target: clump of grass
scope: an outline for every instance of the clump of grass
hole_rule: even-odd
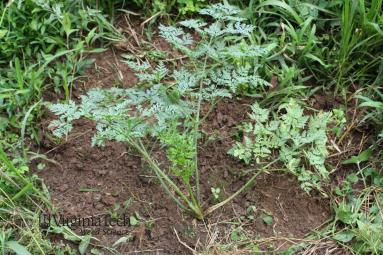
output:
[[[32,0],[22,1],[1,1],[0,6],[0,139],[0,216],[1,220],[0,243],[2,254],[7,254],[13,251],[19,254],[58,254],[68,249],[56,249],[41,231],[38,220],[39,213],[50,207],[49,198],[42,191],[35,176],[29,176],[28,167],[27,147],[24,142],[29,136],[39,143],[38,136],[31,123],[35,122],[41,113],[41,98],[44,91],[50,89],[57,93],[62,94],[65,100],[69,100],[71,96],[72,85],[76,78],[92,61],[83,57],[85,53],[98,52],[103,48],[92,48],[96,43],[102,46],[112,41],[117,41],[121,39],[121,35],[111,23],[106,15],[96,9],[96,1],[44,1]],[[11,155],[11,159],[4,153],[3,148]]]
[[[57,246],[52,244],[47,238],[47,233],[43,233],[40,224],[39,215],[50,208],[50,204],[45,193],[41,192],[37,185],[37,178],[24,176],[24,172],[23,167],[16,167],[10,160],[0,146],[0,239],[0,249],[4,255],[13,252],[20,254],[49,254],[58,252],[61,248],[57,251]]]
[[[101,49],[92,49],[92,45],[96,42],[116,41],[122,38],[119,33],[101,12],[85,4],[81,1],[72,2],[48,1],[29,1],[12,1],[0,3],[0,103],[0,117],[8,120],[0,126],[1,131],[11,128],[20,128],[23,116],[30,106],[40,99],[45,88],[52,87],[57,93],[62,92],[67,100],[71,97],[71,87],[76,75],[82,72],[92,61],[82,58],[85,53],[98,51]],[[37,113],[41,110],[37,106],[32,112]],[[31,114],[29,122],[33,119],[35,114]]]
[[[327,233],[331,237],[357,254],[381,254],[383,251],[383,194],[383,175],[369,166],[359,170],[357,174],[349,174],[342,184],[335,190],[337,197],[334,203],[335,219]],[[358,190],[353,188],[353,185],[359,182],[364,182],[364,188]]]

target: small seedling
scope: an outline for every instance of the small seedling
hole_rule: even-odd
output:
[[[120,211],[121,206],[120,205],[119,203],[115,203],[113,207],[113,209],[109,209],[108,211],[112,219],[118,219],[119,216],[121,212]]]
[[[115,248],[124,243],[132,241],[134,239],[133,235],[130,234],[125,236],[120,237],[117,241],[113,243],[112,247],[114,247]]]
[[[141,216],[137,213],[139,212],[135,212],[135,214],[130,216],[129,219],[131,227],[132,226],[136,226],[140,224],[140,220],[142,220]]]
[[[236,242],[240,241],[244,241],[248,238],[247,237],[243,231],[243,228],[242,227],[238,227],[236,228],[231,232],[230,237],[231,241]]]
[[[215,200],[218,200],[220,198],[221,190],[220,188],[213,188],[212,186],[211,191]]]
[[[130,219],[130,224],[131,226],[135,226],[139,224],[139,220],[135,217],[137,216],[131,215],[129,219]]]
[[[40,171],[44,170],[46,166],[44,163],[40,163],[37,165],[37,169]]]
[[[273,219],[272,214],[264,210],[263,210],[260,216],[263,221],[266,225],[272,225],[273,223]]]

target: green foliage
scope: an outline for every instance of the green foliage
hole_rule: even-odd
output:
[[[242,85],[254,88],[268,84],[256,74],[256,68],[248,62],[236,67],[228,67],[225,63],[233,59],[234,54],[240,60],[250,59],[255,63],[259,57],[267,55],[267,49],[257,46],[252,46],[250,50],[245,42],[229,37],[233,34],[238,35],[240,39],[246,37],[252,27],[243,23],[244,19],[236,16],[241,11],[235,7],[219,4],[199,11],[213,16],[218,20],[207,27],[207,23],[194,20],[190,20],[179,23],[184,26],[197,29],[203,37],[199,42],[194,42],[190,34],[178,27],[172,27],[160,26],[160,34],[176,47],[188,53],[191,58],[190,70],[182,69],[171,71],[161,62],[154,69],[148,62],[135,62],[131,60],[125,62],[136,72],[140,87],[125,89],[114,88],[105,90],[99,89],[90,90],[86,96],[82,96],[81,105],[76,105],[72,101],[62,104],[51,105],[50,110],[60,117],[51,123],[51,127],[55,129],[54,134],[59,137],[66,135],[72,127],[71,122],[83,116],[97,121],[97,132],[92,144],[102,144],[103,140],[112,140],[125,141],[131,137],[143,137],[148,133],[154,136],[167,127],[177,118],[186,118],[195,113],[195,101],[200,98],[210,100],[219,97],[230,97],[232,93],[236,93]],[[213,68],[207,70],[206,64],[209,58],[217,63]],[[225,38],[227,46],[220,43]],[[192,44],[198,44],[192,48],[186,47]],[[165,82],[174,81],[172,86]]]
[[[370,72],[375,73],[380,63],[381,53],[379,50],[375,52],[376,46],[383,44],[383,33],[381,29],[383,25],[383,21],[381,18],[383,14],[382,9],[382,0],[364,1],[358,1],[348,0],[343,3],[341,22],[341,32],[339,50],[339,59],[337,73],[337,87],[344,85],[341,79],[342,79],[351,73],[356,73],[354,79],[356,78],[363,82],[375,80],[374,74],[370,76]]]
[[[368,120],[372,120],[375,124],[378,129],[378,133],[380,131],[379,135],[378,135],[381,140],[383,137],[383,95],[379,90],[378,88],[373,90],[376,94],[369,97],[358,95],[357,98],[361,99],[362,103],[358,106],[369,109],[368,114],[365,115],[363,122]]]
[[[330,120],[332,114],[323,112],[310,116],[303,115],[303,110],[295,100],[291,99],[289,103],[283,104],[279,107],[279,114],[275,114],[270,117],[270,110],[262,108],[256,103],[251,106],[252,111],[249,115],[251,122],[243,124],[243,131],[244,133],[243,142],[237,142],[228,153],[248,163],[255,160],[258,165],[264,160],[272,158],[277,154],[278,159],[283,162],[287,170],[297,176],[304,190],[309,191],[313,188],[320,189],[320,180],[328,180],[329,174],[325,166],[325,160],[328,154],[326,146],[327,140],[327,136],[326,132],[327,124]]]
[[[333,118],[335,125],[332,130],[336,137],[340,137],[343,132],[344,129],[347,122],[347,121],[344,110],[340,109],[334,109],[332,110],[333,116]]]
[[[354,174],[349,175],[342,184],[336,191],[341,198],[337,204],[334,204],[335,216],[335,221],[342,223],[343,228],[335,233],[333,233],[333,239],[347,246],[357,254],[381,254],[383,251],[383,228],[382,215],[383,211],[381,206],[383,203],[382,187],[383,189],[383,176],[378,172],[371,168],[364,168],[362,178],[368,179],[371,184],[360,191],[354,190],[351,185],[356,183],[360,180],[358,176]]]
[[[358,164],[358,165],[362,162],[364,162],[368,160],[372,155],[373,151],[370,149],[368,149],[362,152],[357,156],[353,156],[349,159],[346,160],[341,163],[343,164]]]
[[[269,74],[270,78],[275,74],[279,79],[281,70],[287,71],[290,67],[300,70],[300,76],[305,78],[305,80],[312,79],[318,80],[322,78],[319,74],[318,70],[328,71],[330,67],[324,54],[327,49],[321,45],[324,45],[323,39],[318,34],[323,32],[318,32],[319,23],[324,21],[319,19],[318,10],[324,10],[323,6],[315,6],[324,1],[310,1],[309,3],[305,1],[284,1],[270,0],[259,3],[256,1],[248,1],[250,2],[245,13],[249,16],[252,24],[255,27],[254,40],[259,43],[267,42],[274,44],[274,51],[272,57],[268,60],[273,60],[273,65],[267,66],[268,63],[261,67],[263,72]],[[303,84],[292,84],[292,87]],[[255,11],[258,15],[252,15]]]
[[[24,160],[10,160],[0,146],[0,240],[0,253],[3,254],[28,254],[56,254],[59,250],[47,239],[46,234],[42,233],[39,223],[39,216],[42,211],[50,206],[45,195],[36,188],[38,179],[34,176],[30,177],[25,175],[28,169],[25,165]],[[67,251],[71,250],[67,246]]]
[[[198,10],[206,5],[207,1],[205,0],[133,0],[134,3],[148,12],[146,15],[151,16],[159,12],[166,14],[173,12],[171,11],[176,11],[180,14],[184,14],[193,13],[197,12]]]
[[[0,145],[0,189],[4,194],[0,194],[0,198],[3,198],[3,195],[12,196],[10,197],[17,198],[23,196],[32,189],[32,182],[23,176],[30,170],[25,164],[25,163],[22,159],[16,158],[12,162],[3,150]],[[5,201],[0,200],[0,203],[3,203]]]
[[[198,218],[204,218],[198,198],[199,186],[196,145],[198,140],[198,127],[200,106],[202,101],[208,101],[223,97],[228,97],[248,89],[256,89],[269,84],[257,75],[257,67],[259,59],[264,58],[269,52],[267,47],[252,45],[248,39],[253,27],[245,23],[245,19],[239,16],[241,12],[238,8],[230,5],[217,4],[201,10],[199,14],[208,15],[214,19],[210,25],[202,20],[188,20],[179,23],[184,27],[194,30],[201,35],[201,40],[195,41],[185,29],[174,26],[166,26],[160,25],[160,34],[164,39],[189,56],[190,60],[186,67],[179,69],[171,70],[161,62],[154,67],[145,61],[129,59],[125,61],[136,73],[139,81],[136,87],[127,89],[92,89],[85,95],[81,97],[81,104],[76,104],[72,101],[62,104],[53,104],[48,108],[59,117],[50,124],[56,136],[63,137],[72,129],[72,122],[77,119],[85,117],[95,121],[97,131],[92,140],[92,145],[101,145],[108,140],[114,140],[124,142],[138,150],[147,161],[159,178],[166,191],[174,198],[179,205],[188,207]],[[166,148],[167,156],[171,164],[170,171],[174,175],[181,178],[188,191],[187,197],[170,177],[157,164],[148,153],[141,140],[149,136],[159,139]],[[196,196],[189,180],[194,176],[196,185]],[[181,123],[186,130],[181,130],[177,128]],[[179,197],[174,197],[172,191]],[[183,205],[178,199],[183,200]],[[231,67],[230,63],[236,64]]]
[[[205,0],[177,0],[179,11],[180,13],[185,14],[191,12],[196,12],[202,7],[206,4],[207,1]]]
[[[5,4],[5,2],[0,3],[0,12],[1,16],[0,27],[0,117],[9,119],[2,129],[9,127],[20,128],[21,117],[29,105],[40,99],[45,87],[53,86],[56,92],[63,91],[67,100],[70,96],[70,88],[74,79],[74,75],[82,72],[85,67],[90,64],[90,60],[81,59],[82,54],[90,52],[90,48],[93,43],[120,39],[121,37],[117,31],[109,22],[103,14],[82,1],[51,1],[30,0],[24,1],[16,0]],[[34,113],[40,109],[36,108]]]
[[[201,19],[196,19],[186,20],[178,23],[183,27],[176,26],[160,26],[160,34],[163,38],[185,54],[195,63],[194,67],[199,67],[203,70],[194,70],[195,74],[202,73],[203,77],[195,76],[199,79],[203,78],[202,82],[206,85],[202,94],[210,94],[217,89],[221,89],[220,94],[229,92],[234,93],[238,93],[242,91],[254,90],[259,87],[264,87],[270,84],[259,76],[258,69],[260,62],[267,57],[273,45],[256,45],[248,39],[255,27],[246,23],[246,19],[241,16],[241,10],[236,7],[222,4],[217,4],[201,10],[199,14],[210,16],[214,21],[209,24]],[[200,35],[201,39],[197,41],[182,27],[193,30]],[[215,68],[208,68],[208,64]]]
[[[241,1],[247,8],[244,15],[250,18],[252,24],[257,32],[254,36],[257,42],[272,42],[276,44],[273,60],[279,62],[281,66],[286,65],[291,66],[292,64],[304,71],[304,76],[310,79],[313,83],[326,89],[333,87],[338,89],[334,92],[345,94],[349,84],[369,85],[378,81],[381,76],[381,65],[382,53],[379,47],[383,41],[382,0],[366,1],[351,0],[347,1],[313,1],[295,0],[287,1],[269,0],[260,2],[256,1]],[[266,68],[265,72],[271,72]]]
[[[166,153],[167,157],[171,164],[170,169],[174,175],[179,176],[186,185],[190,185],[190,179],[193,175],[195,171],[196,167],[196,160],[195,162],[196,153],[195,148],[196,150],[195,140],[193,136],[187,133],[181,133],[177,130],[177,126],[173,125],[159,134],[159,138],[161,142],[166,148]]]
[[[246,6],[245,11],[225,3],[203,8],[207,1],[191,0],[134,0],[151,14],[150,24],[154,24],[157,17],[171,17],[170,11],[178,10],[177,14],[199,13],[192,19],[183,21],[171,26],[160,25],[158,34],[189,59],[176,67],[167,59],[156,64],[149,63],[141,59],[130,58],[126,63],[134,70],[139,81],[136,87],[127,89],[92,89],[76,104],[69,100],[71,87],[75,78],[91,62],[82,59],[81,55],[88,52],[93,43],[119,39],[119,34],[107,20],[107,16],[94,9],[92,1],[29,1],[11,1],[9,6],[0,5],[0,58],[0,131],[12,127],[20,127],[19,123],[26,110],[37,111],[31,104],[39,100],[45,87],[54,87],[56,92],[63,91],[67,102],[49,106],[59,118],[51,123],[55,135],[62,138],[70,131],[74,120],[84,117],[95,120],[97,132],[92,140],[92,145],[102,145],[108,140],[117,140],[135,148],[148,163],[165,189],[181,207],[190,211],[200,220],[217,206],[202,211],[198,193],[197,145],[198,141],[201,103],[213,103],[223,97],[232,97],[244,94],[263,99],[252,106],[251,120],[243,125],[244,140],[235,144],[230,153],[248,163],[255,161],[257,166],[275,160],[283,164],[284,169],[297,176],[304,190],[321,189],[321,182],[330,178],[325,162],[327,155],[327,126],[331,119],[334,123],[333,131],[339,139],[346,124],[345,113],[340,109],[333,109],[332,114],[320,112],[308,117],[294,99],[280,106],[276,113],[262,107],[278,104],[292,97],[309,97],[319,89],[336,87],[346,95],[351,87],[371,86],[374,91],[357,97],[362,100],[361,107],[368,109],[363,121],[372,120],[380,132],[382,123],[382,100],[380,85],[382,81],[382,53],[380,47],[383,41],[382,1],[322,1],[278,0],[256,1],[231,1]],[[372,189],[362,191],[358,198],[353,187],[359,180],[356,174],[349,175],[335,193],[344,200],[335,199],[336,225],[344,229],[333,234],[333,238],[344,245],[352,245],[354,251],[361,254],[382,253],[381,198],[381,179],[376,171],[364,172],[362,178],[371,179]],[[162,169],[144,146],[144,139],[151,137],[150,141],[158,140],[164,148],[169,164],[169,169]],[[12,187],[7,192],[16,198],[29,192],[29,184],[19,185],[4,181],[0,187]],[[360,164],[372,159],[372,149],[368,150],[343,162]],[[12,180],[24,174],[21,164],[13,168],[17,171],[2,171]],[[210,188],[216,202],[223,200],[219,188]],[[100,4],[102,9],[113,11],[115,1]],[[262,215],[265,224],[273,224],[272,215]],[[1,144],[11,144],[16,138],[8,136]],[[26,114],[25,121],[33,121],[34,114]],[[248,187],[257,175],[253,176],[244,187]],[[82,247],[90,241],[84,240]]]
[[[148,89],[131,88],[127,89],[112,88],[110,89],[93,89],[81,97],[81,104],[77,105],[72,101],[62,104],[54,104],[50,106],[50,110],[60,117],[50,123],[50,127],[54,129],[54,135],[61,137],[65,136],[72,128],[72,122],[81,117],[85,117],[97,121],[97,132],[93,138],[92,145],[102,145],[107,140],[127,141],[131,138],[140,138],[144,137],[148,134],[155,136],[160,132],[169,126],[169,121],[173,121],[176,117],[183,118],[189,116],[192,112],[190,103],[183,101],[173,102],[166,93],[166,88],[162,85],[158,84]]]
[[[25,141],[29,135],[38,142],[38,136],[31,124],[41,115],[41,99],[43,94],[48,88],[68,100],[71,96],[71,87],[77,75],[82,73],[92,60],[82,58],[85,53],[98,52],[102,49],[92,49],[92,45],[96,43],[101,46],[106,42],[113,40],[118,41],[121,37],[119,33],[110,22],[107,16],[96,9],[96,1],[22,0],[0,1],[0,181],[0,201],[1,207],[0,218],[1,254],[28,254],[26,250],[32,254],[62,254],[71,250],[67,247],[58,250],[41,231],[38,216],[41,211],[50,206],[46,196],[37,187],[37,178],[29,172]]]
[[[179,131],[176,123],[175,123],[160,133],[158,137],[162,144],[166,149],[166,155],[171,164],[170,169],[171,173],[178,177],[180,177],[184,185],[188,191],[188,196],[191,198],[192,202],[199,212],[200,209],[200,205],[197,199],[198,194],[196,195],[192,187],[191,183],[191,179],[196,173],[197,170],[198,172],[196,158],[197,158],[196,143],[195,137],[186,131],[182,133]]]
[[[4,250],[4,255],[7,252],[12,251],[18,255],[31,255],[31,253],[22,245],[21,245],[16,241],[7,241],[1,246],[6,248]]]

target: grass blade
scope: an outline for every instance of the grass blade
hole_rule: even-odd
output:
[[[31,254],[24,246],[20,244],[16,241],[9,241],[5,243],[6,247],[14,252],[18,255],[31,255]]]
[[[15,59],[15,69],[17,81],[19,89],[24,89],[24,81],[22,72],[19,58],[17,56]]]
[[[284,2],[276,0],[269,0],[259,4],[258,7],[259,8],[267,6],[274,6],[279,7],[283,9],[289,13],[295,20],[298,24],[304,23],[303,22],[302,18],[298,15],[294,9]]]

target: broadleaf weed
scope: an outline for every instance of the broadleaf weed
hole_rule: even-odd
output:
[[[228,153],[248,163],[254,161],[259,164],[268,159],[275,157],[284,164],[287,171],[295,175],[301,183],[301,187],[307,192],[314,188],[321,191],[320,180],[328,180],[329,173],[325,165],[325,160],[328,155],[326,144],[327,142],[327,125],[331,119],[331,113],[327,113],[321,112],[311,116],[304,115],[303,110],[295,100],[291,99],[288,103],[282,104],[279,108],[279,113],[273,114],[270,121],[270,110],[262,108],[256,103],[251,106],[251,112],[249,115],[251,121],[243,124],[244,137],[242,142],[237,142]]]
[[[239,16],[241,10],[231,5],[217,4],[201,10],[199,14],[211,16],[215,20],[210,24],[203,21],[190,20],[179,23],[189,29],[193,29],[202,36],[200,41],[195,41],[190,34],[181,27],[167,26],[160,25],[160,35],[178,49],[189,56],[190,60],[186,68],[171,71],[161,61],[154,69],[150,64],[140,60],[134,61],[130,59],[125,62],[136,72],[139,79],[138,87],[127,89],[93,89],[83,96],[81,103],[77,105],[71,101],[67,103],[51,105],[50,110],[60,117],[51,123],[55,136],[64,137],[72,128],[71,122],[81,117],[86,117],[96,121],[97,132],[92,141],[92,145],[102,145],[105,140],[115,140],[124,142],[138,150],[154,171],[165,189],[179,205],[190,209],[195,216],[201,219],[204,217],[199,199],[199,179],[197,163],[197,145],[199,136],[200,106],[203,100],[213,100],[220,97],[229,97],[249,87],[255,88],[269,85],[257,74],[257,61],[268,54],[268,47],[249,45],[250,41],[246,40],[254,27],[245,23],[245,19]],[[158,138],[164,146],[171,164],[170,171],[174,176],[180,177],[187,190],[188,194],[184,194],[177,185],[158,164],[149,153],[142,141],[148,135]],[[193,176],[196,188],[195,192],[190,180]],[[236,63],[232,68],[227,63]],[[184,130],[177,128],[182,123]]]

